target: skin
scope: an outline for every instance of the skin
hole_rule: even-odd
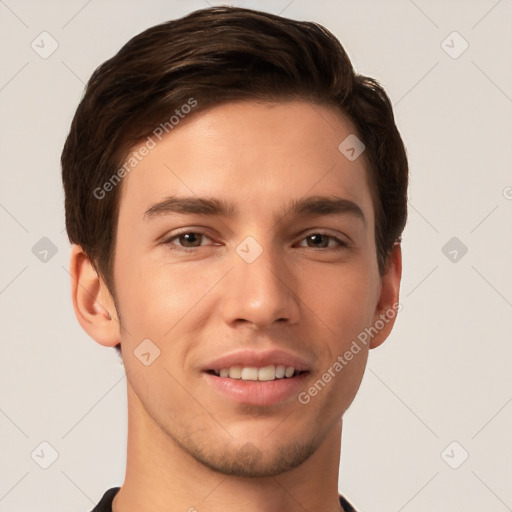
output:
[[[398,302],[401,273],[401,250],[398,244],[392,249],[385,274],[379,275],[376,256],[374,214],[364,155],[351,162],[338,150],[339,143],[355,130],[349,121],[330,108],[299,101],[284,103],[259,103],[249,101],[224,104],[186,118],[150,152],[123,181],[114,264],[116,302],[80,247],[73,245],[71,261],[73,302],[78,321],[90,336],[104,346],[113,347],[120,340],[126,372],[129,422],[126,479],[114,502],[114,512],[156,511],[266,511],[341,510],[338,498],[338,475],[343,415],[359,389],[369,350],[381,344],[391,332],[394,318],[305,406],[295,396],[270,406],[250,406],[234,402],[211,388],[202,369],[206,362],[238,348],[281,348],[303,357],[312,365],[303,387],[307,390],[351,345],[358,335]],[[171,213],[144,220],[146,209],[170,195],[213,197],[233,202],[239,213],[230,217]],[[291,200],[315,195],[343,197],[359,205],[366,222],[351,214],[296,217],[282,214]],[[250,265],[240,257],[235,248],[249,235],[263,248],[259,257]],[[160,356],[147,367],[133,354],[138,345],[148,337],[160,350]],[[182,231],[203,234],[162,243]],[[334,252],[338,245],[333,236],[349,244]],[[327,235],[310,239],[318,231]]]

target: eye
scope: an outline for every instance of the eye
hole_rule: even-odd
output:
[[[163,242],[164,245],[168,245],[170,249],[193,249],[202,246],[201,241],[205,238],[211,240],[204,233],[191,231],[187,231],[174,235],[168,239]],[[178,240],[179,244],[173,242]]]
[[[328,249],[339,250],[344,248],[348,246],[348,244],[338,238],[328,234],[319,232],[310,234],[301,240],[311,241],[312,245],[306,245],[309,247],[320,249]],[[329,245],[329,241],[333,241],[334,244]]]

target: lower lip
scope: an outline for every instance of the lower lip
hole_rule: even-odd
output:
[[[261,406],[277,404],[297,395],[304,386],[305,379],[309,372],[305,372],[297,376],[290,378],[277,379],[272,381],[244,381],[240,379],[233,379],[216,376],[208,373],[204,373],[207,380],[212,387],[221,394],[237,403],[249,405]]]

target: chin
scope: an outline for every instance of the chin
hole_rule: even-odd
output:
[[[321,443],[314,440],[309,442],[296,442],[265,449],[261,449],[250,441],[238,447],[230,445],[217,451],[211,450],[197,450],[196,447],[184,446],[192,457],[205,466],[215,471],[226,475],[251,478],[275,476],[289,471],[299,466],[313,454]]]

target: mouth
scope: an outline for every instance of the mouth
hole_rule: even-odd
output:
[[[311,368],[307,361],[288,353],[276,350],[264,352],[242,351],[229,354],[209,363],[202,371],[207,383],[217,399],[230,403],[257,406],[283,405],[294,401],[299,393],[306,385],[306,380],[311,372]]]
[[[234,404],[240,404],[258,406],[266,406],[293,402],[297,395],[306,386],[306,381],[312,372],[313,367],[310,359],[276,347],[271,349],[257,351],[248,349],[241,349],[227,353],[213,360],[206,362],[202,368],[202,373],[208,386],[213,393],[212,399]]]

